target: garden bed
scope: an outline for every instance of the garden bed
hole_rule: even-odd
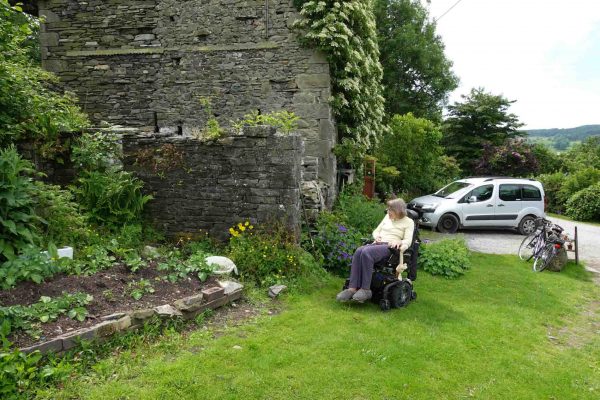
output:
[[[102,317],[116,313],[140,309],[147,309],[171,303],[179,299],[200,293],[202,289],[217,286],[215,277],[208,278],[205,282],[201,282],[196,278],[186,278],[173,283],[164,279],[164,272],[156,270],[156,262],[151,262],[148,266],[134,273],[130,272],[125,265],[118,264],[110,269],[88,276],[58,275],[53,279],[41,284],[25,282],[10,290],[0,291],[0,306],[21,305],[25,306],[38,302],[42,296],[55,297],[60,296],[64,293],[71,293],[82,292],[90,295],[94,298],[86,307],[89,314],[83,322],[62,315],[56,320],[40,324],[41,334],[39,338],[33,338],[23,331],[13,332],[9,338],[17,347],[27,347],[77,329],[89,327],[100,322]],[[130,283],[143,279],[150,282],[153,288],[154,293],[144,293],[142,298],[136,300],[132,297]]]

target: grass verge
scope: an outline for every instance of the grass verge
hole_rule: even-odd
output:
[[[406,308],[384,313],[374,304],[355,305],[337,304],[333,299],[341,284],[341,279],[327,278],[325,286],[309,294],[291,294],[285,301],[287,310],[277,316],[265,315],[252,322],[217,334],[209,329],[197,331],[187,337],[170,338],[140,353],[135,350],[98,362],[92,374],[70,382],[61,390],[40,393],[40,398],[134,399],[433,399],[479,398],[484,399],[597,399],[600,393],[600,338],[597,333],[600,313],[597,301],[600,291],[582,267],[571,264],[561,273],[532,273],[529,263],[521,262],[515,257],[473,253],[471,257],[473,267],[462,279],[451,281],[421,272],[416,284],[418,299]]]

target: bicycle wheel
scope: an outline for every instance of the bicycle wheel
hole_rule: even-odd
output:
[[[521,260],[528,261],[533,257],[535,245],[538,237],[535,232],[524,238],[519,247],[518,251],[518,255]]]
[[[535,259],[533,267],[533,271],[540,272],[546,268],[556,255],[556,249],[552,243],[548,243],[540,253]]]

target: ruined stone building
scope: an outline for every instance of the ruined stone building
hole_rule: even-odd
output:
[[[221,125],[226,127],[249,112],[257,110],[262,113],[283,110],[291,111],[300,117],[298,132],[304,140],[301,172],[304,183],[319,181],[326,202],[331,203],[335,193],[335,158],[331,151],[336,139],[336,130],[328,100],[330,96],[329,66],[322,55],[314,50],[301,47],[291,25],[300,16],[290,0],[39,0],[39,15],[45,17],[41,35],[43,67],[57,75],[65,89],[76,92],[82,107],[95,125],[105,122],[136,129],[139,134],[153,134],[157,137],[186,138],[206,123],[207,114],[199,102],[200,97],[210,98],[213,113]]]

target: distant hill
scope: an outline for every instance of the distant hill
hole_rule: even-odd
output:
[[[585,125],[574,128],[558,129],[545,129],[529,130],[525,131],[532,142],[540,142],[554,148],[559,151],[565,150],[573,144],[581,141],[590,136],[600,136],[600,125]]]

